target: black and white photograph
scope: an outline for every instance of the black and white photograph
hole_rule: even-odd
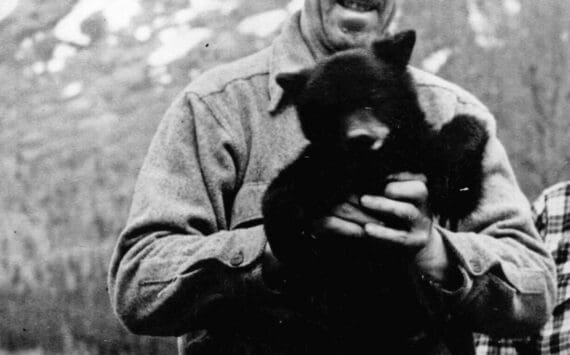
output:
[[[0,0],[0,355],[314,355],[570,355],[570,0]]]

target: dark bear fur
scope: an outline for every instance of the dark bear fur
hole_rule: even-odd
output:
[[[284,262],[291,259],[298,262],[304,257],[313,258],[307,251],[310,238],[306,233],[315,219],[330,213],[332,207],[345,201],[352,194],[381,194],[390,174],[401,172],[421,173],[426,175],[431,209],[442,221],[455,222],[465,217],[477,208],[482,190],[482,159],[488,138],[486,130],[477,119],[464,115],[457,116],[438,131],[427,122],[419,103],[413,80],[407,68],[415,41],[415,32],[407,31],[390,38],[377,41],[368,49],[354,49],[338,53],[318,63],[314,68],[293,74],[283,74],[276,78],[296,107],[303,132],[311,144],[272,181],[264,197],[262,206],[266,234],[275,255]],[[389,132],[379,149],[372,149],[367,137],[346,138],[347,120],[366,113],[375,119],[374,123],[379,129],[386,128]]]

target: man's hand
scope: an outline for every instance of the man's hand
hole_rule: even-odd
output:
[[[346,202],[334,208],[331,214],[317,221],[314,225],[313,231],[316,236],[334,236],[338,238],[372,238],[385,242],[394,243],[410,250],[413,262],[420,272],[426,273],[436,280],[443,282],[448,278],[449,261],[447,253],[441,236],[434,226],[433,218],[427,202],[428,194],[425,175],[403,173],[391,177],[391,182],[387,184],[383,196],[353,196]]]

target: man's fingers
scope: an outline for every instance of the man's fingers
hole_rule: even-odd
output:
[[[409,181],[416,180],[421,181],[425,183],[427,182],[427,178],[424,174],[405,172],[400,172],[402,173],[397,173],[389,175],[386,180],[393,181]]]
[[[391,199],[399,200],[404,201],[408,201],[416,205],[420,206],[424,204],[428,197],[428,190],[425,182],[421,180],[409,180],[405,181],[393,181],[387,184],[384,192],[384,196]]]
[[[411,224],[415,220],[421,216],[420,211],[413,205],[409,203],[395,200],[380,196],[366,196],[361,197],[362,206],[382,218],[382,216],[389,219],[396,218],[407,225]]]
[[[386,227],[381,225],[373,224],[367,224],[364,228],[366,235],[375,239],[407,247],[419,247],[425,244],[425,242],[423,239],[415,238],[411,234],[407,232]]]
[[[375,217],[366,212],[359,206],[352,203],[345,202],[337,206],[331,211],[331,215],[347,221],[355,223],[362,226],[368,223],[381,223]],[[358,200],[355,201],[358,203]]]
[[[343,219],[335,216],[329,216],[321,219],[315,222],[313,226],[313,232],[317,238],[323,236],[332,235],[336,237],[361,238],[365,236],[364,228],[360,225],[356,223],[349,221]]]

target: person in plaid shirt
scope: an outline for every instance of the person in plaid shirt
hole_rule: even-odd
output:
[[[481,335],[476,335],[476,355],[523,355],[570,354],[570,215],[570,180],[555,185],[545,190],[533,204],[533,209],[536,227],[546,243],[548,249],[552,254],[557,266],[557,274],[558,290],[556,303],[552,316],[540,333],[533,337],[522,339],[499,339]]]

